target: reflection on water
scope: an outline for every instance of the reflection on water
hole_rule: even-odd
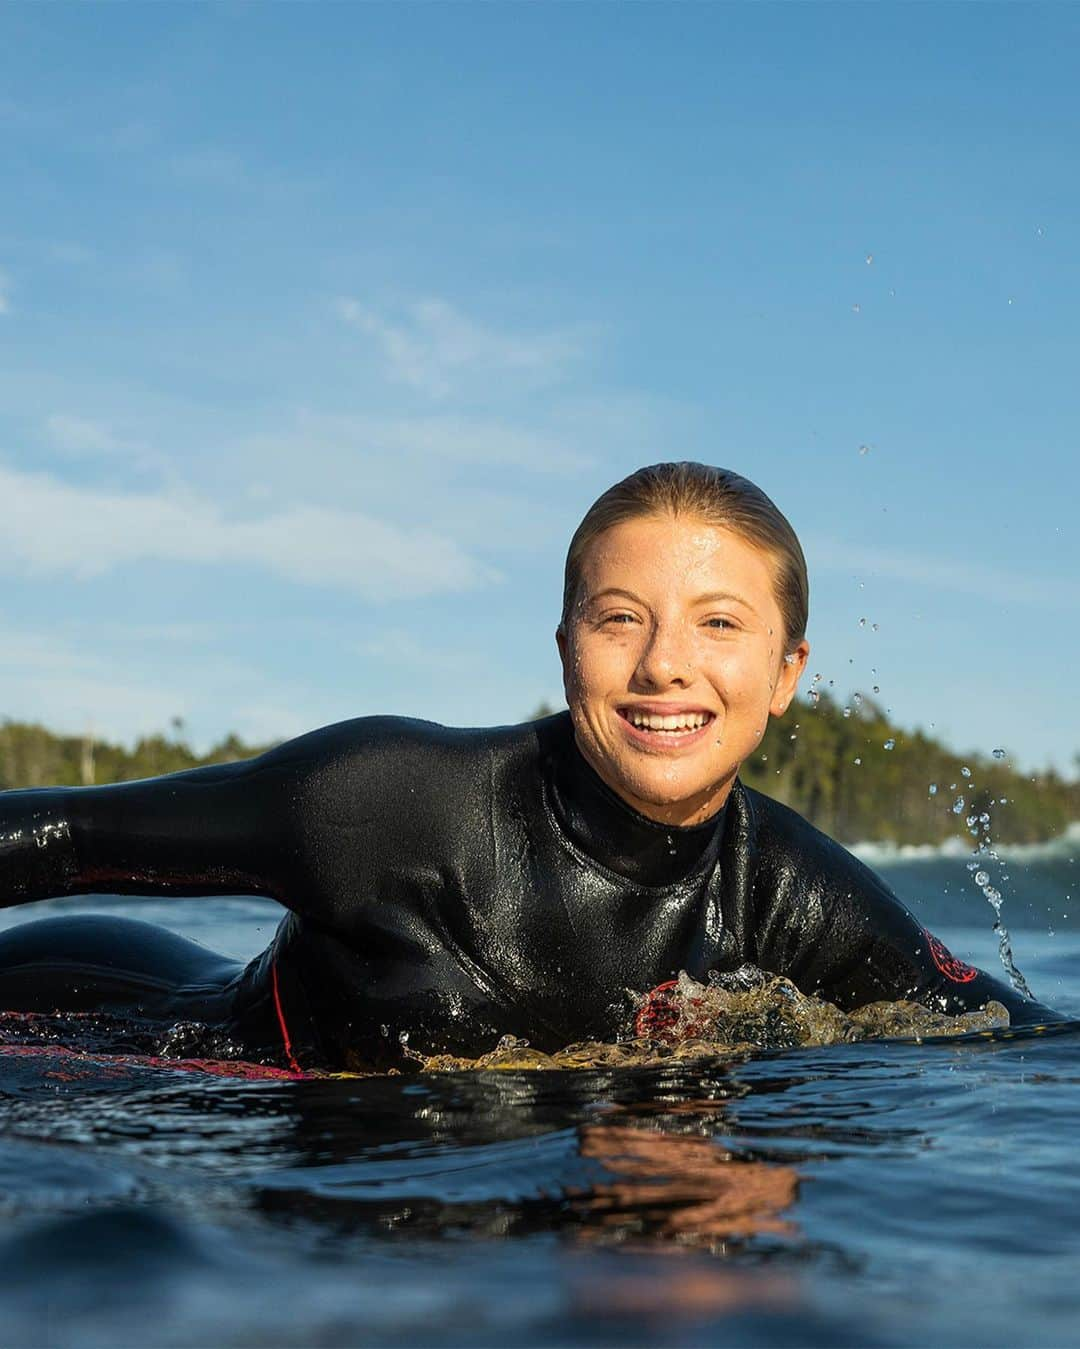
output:
[[[580,1132],[581,1156],[598,1160],[615,1178],[609,1183],[597,1185],[574,1206],[591,1220],[589,1227],[607,1232],[683,1240],[698,1244],[765,1233],[791,1234],[795,1227],[780,1216],[796,1199],[798,1176],[792,1167],[742,1160],[707,1139],[616,1125],[587,1127]]]
[[[689,1343],[960,1343],[918,1319],[935,1305],[935,1283],[923,1284],[922,1302],[888,1301],[923,1260],[960,1278],[976,1231],[988,1234],[978,1260],[995,1261],[995,1211],[1009,1214],[1012,1260],[1047,1243],[1074,1261],[1080,1250],[1064,1219],[1080,1200],[1064,1129],[1057,1161],[1047,1155],[1047,1123],[1080,1107],[1080,1051],[1075,1031],[929,1044],[868,1042],[637,1068],[443,1073],[410,1077],[244,1082],[133,1065],[56,1077],[48,1055],[6,1060],[0,1107],[0,1174],[9,1234],[0,1294],[11,1342],[42,1343],[47,1301],[54,1343],[490,1343],[667,1342],[676,1326]],[[848,1317],[870,1287],[904,1334]],[[1005,1343],[1009,1317],[985,1290],[1003,1333],[988,1312],[977,1325],[979,1343]],[[59,1332],[54,1290],[67,1288],[60,1305],[84,1310]],[[173,1308],[170,1317],[147,1317],[145,1298]],[[96,1284],[94,1309],[77,1292],[80,1279]],[[145,1271],[133,1296],[130,1269]]]
[[[209,1065],[111,1056],[105,1024],[99,1053],[73,1056],[25,1035],[0,1053],[0,1301],[5,1343],[112,1349],[119,1345],[507,1345],[869,1345],[1077,1343],[1080,1177],[1075,1164],[1075,1121],[1080,1115],[1079,1026],[979,1029],[915,1042],[910,1019],[880,1030],[910,1038],[804,1043],[783,990],[730,1012],[722,1040],[680,1039],[712,991],[697,984],[676,1007],[657,999],[646,1043],[567,1050],[566,1069],[514,1044],[493,1051],[492,1072],[443,1063],[415,1076],[246,1080],[209,1074]],[[1080,1012],[1080,956],[1061,943],[1024,960],[1043,998]],[[948,934],[948,945],[978,958],[977,934]],[[213,901],[191,902],[211,941]]]

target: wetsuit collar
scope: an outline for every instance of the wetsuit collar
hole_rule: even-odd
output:
[[[610,870],[639,885],[662,886],[676,883],[707,862],[715,861],[722,836],[726,806],[708,820],[697,826],[677,827],[656,823],[634,810],[609,788],[588,764],[575,743],[570,716],[566,717],[566,731],[553,756],[549,781],[552,802],[558,823],[584,853]]]

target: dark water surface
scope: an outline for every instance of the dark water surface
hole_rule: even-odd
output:
[[[0,1343],[7,1345],[702,1345],[1080,1345],[1080,1030],[1051,1035],[917,1044],[865,1043],[649,1069],[481,1073],[316,1081],[245,1082],[161,1069],[69,1071],[49,1058],[0,1061]],[[1005,909],[1019,963],[1037,995],[1080,1018],[1080,923],[1068,916],[1077,868],[1069,845],[1014,858]],[[992,912],[968,879],[963,859],[939,856],[878,865],[957,954],[996,967]],[[278,911],[254,900],[152,902],[94,900],[5,912],[6,923],[71,909],[119,911],[162,922],[233,955],[247,956],[267,940]]]

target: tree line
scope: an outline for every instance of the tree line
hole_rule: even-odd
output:
[[[746,784],[787,804],[832,837],[846,844],[869,841],[897,844],[940,844],[951,838],[988,837],[1003,843],[1041,842],[1062,834],[1071,822],[1080,820],[1080,781],[1070,781],[1051,770],[1031,775],[1019,772],[993,752],[960,755],[921,730],[910,731],[894,723],[874,700],[856,694],[845,708],[826,691],[795,701],[784,718],[771,720],[759,750],[741,766],[740,777]],[[533,715],[544,715],[553,710],[544,706]]]
[[[960,756],[921,730],[909,731],[893,723],[879,706],[867,697],[843,707],[824,691],[814,699],[796,701],[785,718],[771,721],[760,748],[740,769],[745,783],[786,803],[840,842],[940,843],[951,837],[988,836],[999,842],[1038,842],[1058,836],[1080,816],[1080,781],[1069,781],[1053,771],[1024,775],[992,752]],[[0,789],[114,783],[249,757],[266,750],[230,734],[204,754],[197,754],[187,741],[183,722],[175,718],[168,732],[140,738],[131,749],[89,736],[57,735],[40,725],[7,720],[0,725]],[[551,709],[541,706],[533,716],[546,715]]]

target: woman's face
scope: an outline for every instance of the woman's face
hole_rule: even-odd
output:
[[[585,552],[577,598],[566,628],[557,634],[567,698],[580,751],[602,779],[633,808],[659,822],[685,827],[706,819],[724,804],[739,766],[761,741],[769,715],[782,715],[793,697],[810,648],[804,640],[786,661],[784,625],[774,591],[774,563],[769,555],[736,533],[689,516],[650,516],[617,524],[594,539]]]

